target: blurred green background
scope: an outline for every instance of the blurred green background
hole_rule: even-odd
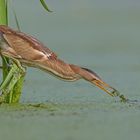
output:
[[[40,40],[67,62],[90,68],[97,72],[105,81],[120,91],[126,96],[131,99],[135,99],[140,100],[140,67],[139,63],[140,55],[140,1],[136,0],[68,0],[58,0],[48,0],[46,1],[50,9],[53,10],[53,13],[47,13],[42,7],[39,1],[19,0],[13,0],[13,5],[18,17],[21,29],[24,32],[34,36]],[[37,69],[29,68],[26,77],[21,103],[27,104],[30,103],[43,103],[40,107],[22,106],[14,106],[10,107],[5,105],[0,107],[0,138],[8,140],[22,140],[26,139],[43,140],[91,140],[95,139],[106,140],[112,139],[116,140],[121,139],[126,140],[139,139],[140,135],[139,117],[140,115],[140,103],[138,102],[134,104],[126,104],[118,102],[99,89],[82,80],[74,83],[69,83],[61,81]],[[16,28],[12,11],[10,8],[10,23],[11,27]]]

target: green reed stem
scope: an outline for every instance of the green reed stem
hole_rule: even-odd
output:
[[[7,94],[7,91],[3,90],[2,94],[7,96],[4,96],[4,102],[9,103],[18,103],[19,101],[23,85],[24,77],[25,76],[20,75],[20,74],[19,72],[20,77],[19,75],[20,78],[16,79],[15,79],[14,75],[12,80],[11,78],[11,82],[14,81],[15,82],[12,88],[11,87],[9,91],[8,92]],[[8,25],[8,9],[7,0],[0,0],[0,25]],[[6,77],[7,77],[10,70],[9,65],[9,59],[4,57],[3,55],[2,57],[2,61],[3,77],[3,83],[6,79]],[[17,68],[16,66],[17,71],[19,70],[18,66]],[[13,83],[11,83],[9,83],[11,84]]]
[[[5,0],[0,0],[0,24],[3,25],[7,25],[8,23],[8,14],[6,13],[8,13],[7,9],[8,11],[7,5],[7,1]],[[9,71],[7,65],[7,63],[10,61],[6,58],[2,57],[3,72],[3,81],[5,79]]]

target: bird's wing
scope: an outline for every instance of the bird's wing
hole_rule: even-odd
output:
[[[22,58],[26,60],[38,60],[42,58],[49,59],[56,59],[56,54],[43,45],[43,44],[36,39],[21,32],[15,31],[10,28],[6,26],[0,26],[0,30],[3,34],[4,39],[5,39],[11,48]]]

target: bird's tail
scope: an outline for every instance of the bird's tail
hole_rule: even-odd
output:
[[[103,81],[96,73],[89,69],[81,67],[74,65],[70,65],[70,66],[75,73],[81,76],[81,78],[82,78],[90,82],[98,87],[107,93],[112,96],[120,96],[120,93],[115,89]]]

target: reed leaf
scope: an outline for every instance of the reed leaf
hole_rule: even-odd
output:
[[[44,0],[40,0],[40,2],[45,9],[46,11],[51,12],[52,12],[48,7],[45,1]]]

